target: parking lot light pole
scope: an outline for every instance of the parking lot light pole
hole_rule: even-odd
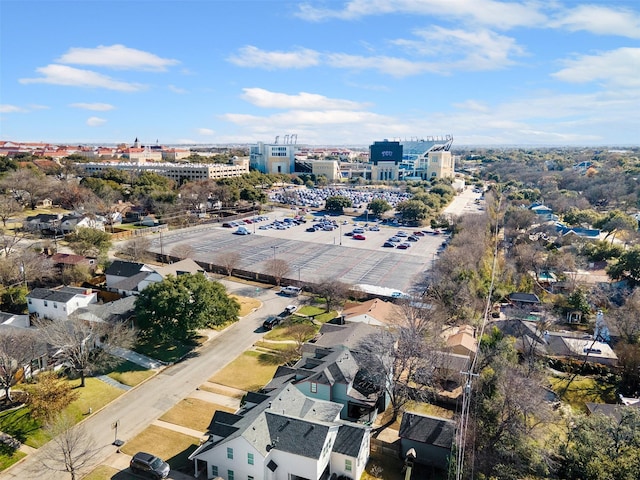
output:
[[[273,259],[275,263],[276,257],[276,251],[278,247],[279,246],[271,246],[271,247],[273,250]]]
[[[301,266],[299,265],[293,265],[293,268],[297,268],[298,270],[298,282],[300,285],[301,279]]]

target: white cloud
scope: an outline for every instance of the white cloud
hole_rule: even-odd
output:
[[[135,49],[129,48],[123,45],[115,44],[117,45],[105,46],[101,45],[95,48],[72,48],[58,59],[56,61],[63,64],[75,64],[118,69],[126,69],[160,71],[165,71],[168,67],[181,63],[173,59],[165,59],[151,53]]]
[[[237,54],[227,58],[230,62],[243,67],[257,67],[271,70],[274,69],[289,68],[300,69],[318,65],[318,61],[319,53],[313,50],[300,48],[290,52],[274,51],[270,52],[262,50],[254,46],[246,46],[241,48]]]
[[[615,9],[600,5],[581,5],[573,9],[565,11],[558,15],[550,24],[554,28],[565,28],[571,31],[586,31],[600,35],[610,35],[623,36],[636,39],[640,38],[640,15],[636,12],[632,10],[623,8],[619,9]]]
[[[79,69],[63,65],[51,64],[44,67],[40,67],[35,70],[44,77],[36,78],[25,78],[19,79],[19,83],[26,84],[42,83],[49,84],[93,88],[103,88],[111,90],[130,92],[142,90],[144,86],[139,84],[123,82],[101,74],[92,71]]]
[[[409,48],[414,54],[450,59],[449,63],[440,63],[441,70],[463,70],[470,71],[495,70],[507,65],[512,65],[511,55],[520,56],[524,54],[524,49],[517,44],[514,38],[501,35],[486,29],[475,30],[451,29],[436,26],[415,32],[422,40],[408,40],[402,39],[392,42],[396,45]]]
[[[339,110],[314,111],[310,110],[306,111],[294,110],[267,116],[263,116],[240,114],[226,114],[220,117],[237,125],[254,126],[261,125],[267,123],[270,128],[293,129],[302,128],[306,126],[319,126],[351,124],[361,124],[371,122],[384,123],[388,121],[390,117],[368,112],[359,112]]]
[[[439,64],[426,62],[417,62],[401,58],[385,56],[372,56],[368,57],[339,53],[335,53],[327,55],[327,63],[330,67],[357,70],[373,70],[399,78],[418,74],[426,72],[439,73],[443,73],[443,70]]]
[[[242,98],[252,104],[264,108],[295,109],[332,109],[353,110],[362,108],[366,105],[354,101],[339,99],[333,99],[317,94],[301,92],[296,95],[290,95],[282,93],[273,92],[260,88],[244,88]]]
[[[640,48],[621,48],[596,55],[584,55],[564,62],[566,67],[551,75],[557,79],[572,83],[585,83],[599,81],[609,85],[636,88],[640,87],[640,75],[638,75],[640,63]]]
[[[185,94],[189,92],[185,89],[178,87],[174,85],[169,85],[168,88],[171,91],[178,94]]]
[[[91,127],[96,127],[101,126],[107,122],[107,120],[102,118],[96,117],[89,117],[86,122],[87,125]]]
[[[215,130],[207,128],[199,128],[196,130],[198,134],[206,136],[211,136],[215,134]]]
[[[0,113],[26,113],[28,110],[18,106],[7,104],[0,104]]]
[[[505,29],[521,26],[543,25],[547,17],[541,12],[540,5],[536,2],[506,2],[491,0],[352,0],[347,2],[343,9],[316,8],[307,3],[300,6],[298,16],[308,21],[319,21],[329,19],[353,20],[367,16],[397,14],[410,15],[437,16],[445,18],[453,18],[462,21]]]
[[[116,108],[112,105],[104,103],[74,103],[69,105],[72,107],[87,110],[98,111],[108,111]]]

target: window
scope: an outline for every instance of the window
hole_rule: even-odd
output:
[[[30,297],[28,300],[28,304],[32,304],[32,300]]]
[[[310,389],[311,393],[317,393],[317,383],[315,382],[311,382],[310,385]]]
[[[352,471],[352,460],[349,459],[345,459],[345,471],[349,471],[348,472]]]
[[[250,475],[247,477],[247,480],[254,480],[254,477]]]
[[[211,465],[211,474],[213,477],[217,477],[218,475],[218,467],[215,465]]]
[[[234,471],[232,470],[228,470],[228,480],[234,480]]]
[[[57,309],[58,307],[56,302],[54,302],[53,305],[54,309]]]
[[[48,305],[48,303],[45,299],[44,304],[44,306],[47,307]]]
[[[227,447],[227,458],[229,459],[233,459],[233,448],[229,447]]]
[[[253,453],[248,453],[247,456],[247,460],[249,465],[254,465],[254,457]]]

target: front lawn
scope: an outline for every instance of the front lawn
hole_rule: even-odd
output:
[[[160,417],[160,420],[189,428],[205,434],[216,410],[223,410],[230,413],[234,413],[234,409],[219,406],[219,405],[194,398],[187,398],[182,400],[176,405]]]
[[[257,309],[261,306],[261,302],[258,300],[250,297],[240,296],[234,294],[230,294],[229,297],[233,298],[238,302],[240,306],[240,310],[238,314],[239,317],[243,317],[247,315]]]
[[[154,425],[151,425],[131,440],[126,443],[121,449],[122,452],[132,456],[139,451],[147,452],[157,456],[167,461],[173,470],[183,470],[189,467],[191,463],[187,458],[199,445],[200,439]]]
[[[128,361],[124,361],[107,374],[112,379],[121,383],[132,387],[137,385],[148,378],[154,375],[154,371],[148,369],[132,362]]]
[[[594,377],[578,376],[572,382],[561,400],[569,403],[571,407],[582,412],[586,412],[586,402],[601,403],[616,403],[615,385],[610,383],[603,377]],[[560,377],[553,376],[549,378],[553,391],[559,395],[564,391],[571,375]]]
[[[26,406],[18,409],[6,411],[0,413],[0,431],[12,436],[28,446],[38,448],[46,443],[50,438],[42,431],[40,422],[33,418],[30,414],[30,411]]]
[[[125,478],[128,480],[129,478],[133,479],[136,478],[132,475],[126,477],[124,476],[116,476],[119,472],[119,470],[115,468],[105,465],[100,465],[87,475],[88,476],[83,477],[83,480],[105,480],[120,479],[124,480]]]
[[[0,448],[0,471],[2,471],[14,464],[26,456],[26,454],[18,450]]]
[[[273,377],[280,361],[278,357],[265,353],[261,353],[253,351],[247,351],[240,355],[223,369],[209,379],[210,382],[217,383],[246,391],[254,391],[258,390],[268,383]]]
[[[134,348],[135,351],[152,358],[167,363],[174,363],[179,361],[186,355],[198,347],[202,338],[199,337],[184,343],[176,340],[172,340],[164,342],[139,342]]]

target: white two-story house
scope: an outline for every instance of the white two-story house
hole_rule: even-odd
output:
[[[212,479],[218,477],[228,480],[327,480],[334,475],[360,479],[369,456],[369,427],[340,421],[339,416],[342,406],[331,402],[308,398],[292,385],[285,385],[268,395],[253,393],[247,395],[243,408],[235,414],[219,411],[215,413],[209,429],[209,437],[189,458],[194,461],[196,476],[206,472],[205,478]]]
[[[97,303],[97,293],[92,291],[91,289],[67,286],[49,289],[43,288],[34,288],[27,296],[28,310],[30,314],[34,314],[39,317],[57,320],[65,320],[75,311],[90,304]]]

